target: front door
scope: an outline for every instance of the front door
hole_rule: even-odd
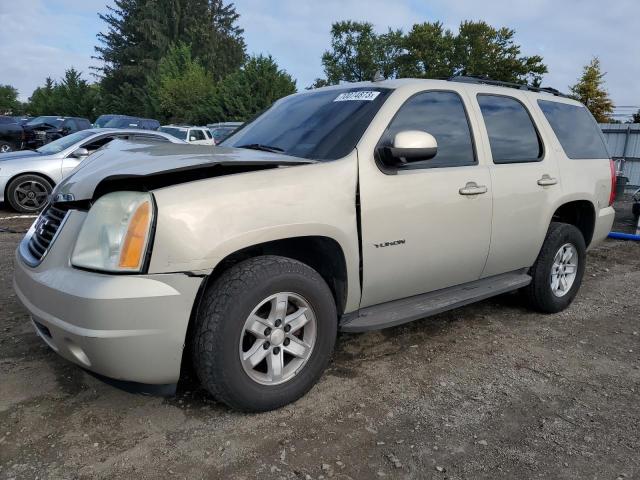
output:
[[[432,134],[438,142],[438,153],[433,159],[409,164],[398,168],[397,172],[385,172],[376,164],[375,153],[370,153],[364,158],[359,155],[363,269],[362,273],[363,285],[361,308],[480,279],[488,255],[491,229],[492,201],[492,185],[488,167],[478,163],[473,137],[463,100],[458,93],[451,91],[425,91],[412,96],[400,108],[383,135],[378,145],[389,145],[398,132],[409,130],[420,130]]]

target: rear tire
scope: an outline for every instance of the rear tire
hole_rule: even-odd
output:
[[[262,256],[249,259],[233,266],[206,289],[198,309],[192,341],[192,358],[196,373],[204,387],[218,400],[235,409],[256,412],[279,408],[300,398],[318,381],[329,362],[337,334],[337,313],[333,295],[322,277],[310,267],[293,259],[276,256]],[[292,348],[301,345],[310,346],[309,351],[303,350],[299,357],[291,355]],[[291,323],[297,318],[303,320],[303,325]],[[257,318],[256,327],[248,320]],[[250,356],[257,362],[253,367]]]
[[[549,228],[543,245],[536,261],[529,271],[533,281],[521,291],[529,306],[534,310],[545,313],[555,313],[563,310],[569,306],[577,294],[584,274],[586,254],[586,246],[582,233],[574,225],[556,222],[552,222]]]
[[[7,194],[5,199],[11,206],[15,210],[21,213],[37,213],[42,210],[47,203],[53,187],[51,183],[46,179],[38,175],[30,174],[25,175],[21,175],[13,179],[7,186]]]

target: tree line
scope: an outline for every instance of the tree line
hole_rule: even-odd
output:
[[[179,122],[201,124],[216,121],[247,120],[281,97],[296,92],[296,81],[268,55],[247,56],[242,29],[238,25],[239,15],[233,4],[218,0],[116,0],[100,17],[105,24],[105,30],[97,35],[95,81],[91,82],[74,68],[67,69],[63,78],[56,80],[49,78],[33,92],[25,105],[17,101],[18,90],[8,85],[0,87],[0,112],[79,116],[94,119],[101,113],[117,113],[156,118],[162,122]],[[481,21],[463,21],[455,32],[445,28],[441,22],[416,23],[407,31],[389,29],[384,33],[377,33],[370,22],[340,21],[331,25],[330,48],[322,54],[323,78],[317,78],[307,89],[345,82],[371,80],[378,72],[387,78],[446,78],[456,75],[476,75],[509,82],[539,86],[548,69],[540,55],[525,56],[514,39],[515,30],[504,27],[497,28]],[[571,89],[572,95],[585,103],[599,122],[609,121],[613,105],[604,87],[604,75],[595,57],[584,69],[582,76]]]

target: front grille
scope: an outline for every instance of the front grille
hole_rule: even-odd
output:
[[[35,225],[27,246],[29,254],[32,256],[34,261],[39,263],[47,252],[56,236],[64,218],[68,212],[68,208],[49,206],[46,210],[42,212]]]

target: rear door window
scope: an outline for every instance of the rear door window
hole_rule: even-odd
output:
[[[595,120],[586,107],[546,100],[538,100],[538,104],[547,119],[567,156],[572,159],[598,159],[609,158],[609,154],[601,131]]]
[[[202,130],[196,129],[192,129],[189,134],[190,136],[190,140],[193,141],[198,141],[205,140],[205,138],[204,134]]]
[[[540,161],[544,153],[541,139],[525,106],[515,98],[505,96],[485,94],[479,94],[477,98],[487,130],[494,164],[533,162]]]

